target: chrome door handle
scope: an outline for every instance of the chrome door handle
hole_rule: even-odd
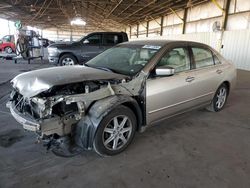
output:
[[[189,75],[186,79],[186,82],[191,82],[196,79],[194,78],[196,77],[190,77]]]
[[[219,69],[217,70],[216,71],[217,74],[221,74],[223,71]]]

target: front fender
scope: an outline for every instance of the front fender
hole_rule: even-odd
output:
[[[133,105],[133,110],[136,114],[137,120],[137,125],[141,127],[142,121],[142,113],[140,108],[136,100],[133,98],[129,96],[125,95],[113,95],[97,101],[92,105],[85,116],[77,123],[75,133],[75,141],[77,145],[85,149],[92,149],[93,147],[93,143],[97,128],[104,117],[112,110],[119,105],[124,104],[129,104]]]

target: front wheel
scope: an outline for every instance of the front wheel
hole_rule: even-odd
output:
[[[96,152],[101,155],[108,156],[117,154],[123,151],[131,142],[134,136],[137,124],[135,115],[134,114],[128,107],[123,106],[119,106],[114,109],[107,115],[104,117],[100,124],[98,128],[95,136],[93,145]]]
[[[222,110],[225,105],[227,100],[228,94],[229,91],[227,86],[225,85],[227,84],[222,84],[217,90],[211,104],[207,109],[210,111],[217,112],[221,110]]]
[[[62,56],[59,60],[59,64],[62,66],[69,66],[76,65],[77,64],[77,60],[76,59],[73,55],[69,54],[66,54]]]

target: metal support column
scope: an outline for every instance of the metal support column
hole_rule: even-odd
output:
[[[184,11],[183,21],[182,30],[182,34],[185,34],[186,26],[186,22],[187,18],[188,8],[185,8]]]
[[[137,24],[137,28],[136,33],[137,39],[139,36],[139,24]]]
[[[223,14],[222,29],[224,31],[225,31],[227,26],[228,16],[230,5],[231,0],[225,0],[225,4]]]
[[[132,31],[131,32],[132,29],[130,25],[129,27],[129,36],[130,34],[129,38],[131,39],[131,35]]]
[[[160,36],[164,35],[163,34],[163,28],[164,20],[164,16],[161,17],[160,30]]]
[[[220,37],[218,41],[218,45],[217,49],[220,53],[223,46],[223,39],[224,31],[226,30],[227,24],[228,16],[230,5],[231,0],[224,0],[224,4],[223,9],[220,5],[217,1],[218,0],[211,0],[222,12],[223,13],[222,16],[222,25],[220,33]]]
[[[230,5],[231,0],[224,0],[224,5],[222,9],[221,5],[216,1],[218,0],[211,0],[222,12],[223,13],[222,18],[222,31],[226,30],[227,24],[228,16]]]
[[[148,37],[149,29],[149,21],[147,21],[146,26],[146,37]]]
[[[58,27],[56,31],[57,41],[59,40]]]
[[[73,39],[73,32],[71,27],[70,29],[70,40],[72,43]]]

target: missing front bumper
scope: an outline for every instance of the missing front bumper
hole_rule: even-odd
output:
[[[28,113],[22,113],[18,111],[15,107],[15,104],[11,101],[10,101],[5,105],[9,108],[12,115],[15,119],[15,120],[21,124],[25,130],[33,131],[34,132],[39,133],[39,135],[44,135],[48,136],[56,134],[56,135],[60,136],[64,136],[70,134],[72,130],[72,126],[79,121],[75,116],[71,114],[63,116],[64,117],[56,116],[50,117],[42,119],[37,120]]]
[[[16,109],[14,103],[13,104],[10,100],[5,106],[9,108],[12,115],[18,123],[22,124],[24,129],[27,130],[35,132],[39,131],[41,127],[39,123],[37,121],[27,114],[25,114],[25,115],[21,113],[17,110]]]

